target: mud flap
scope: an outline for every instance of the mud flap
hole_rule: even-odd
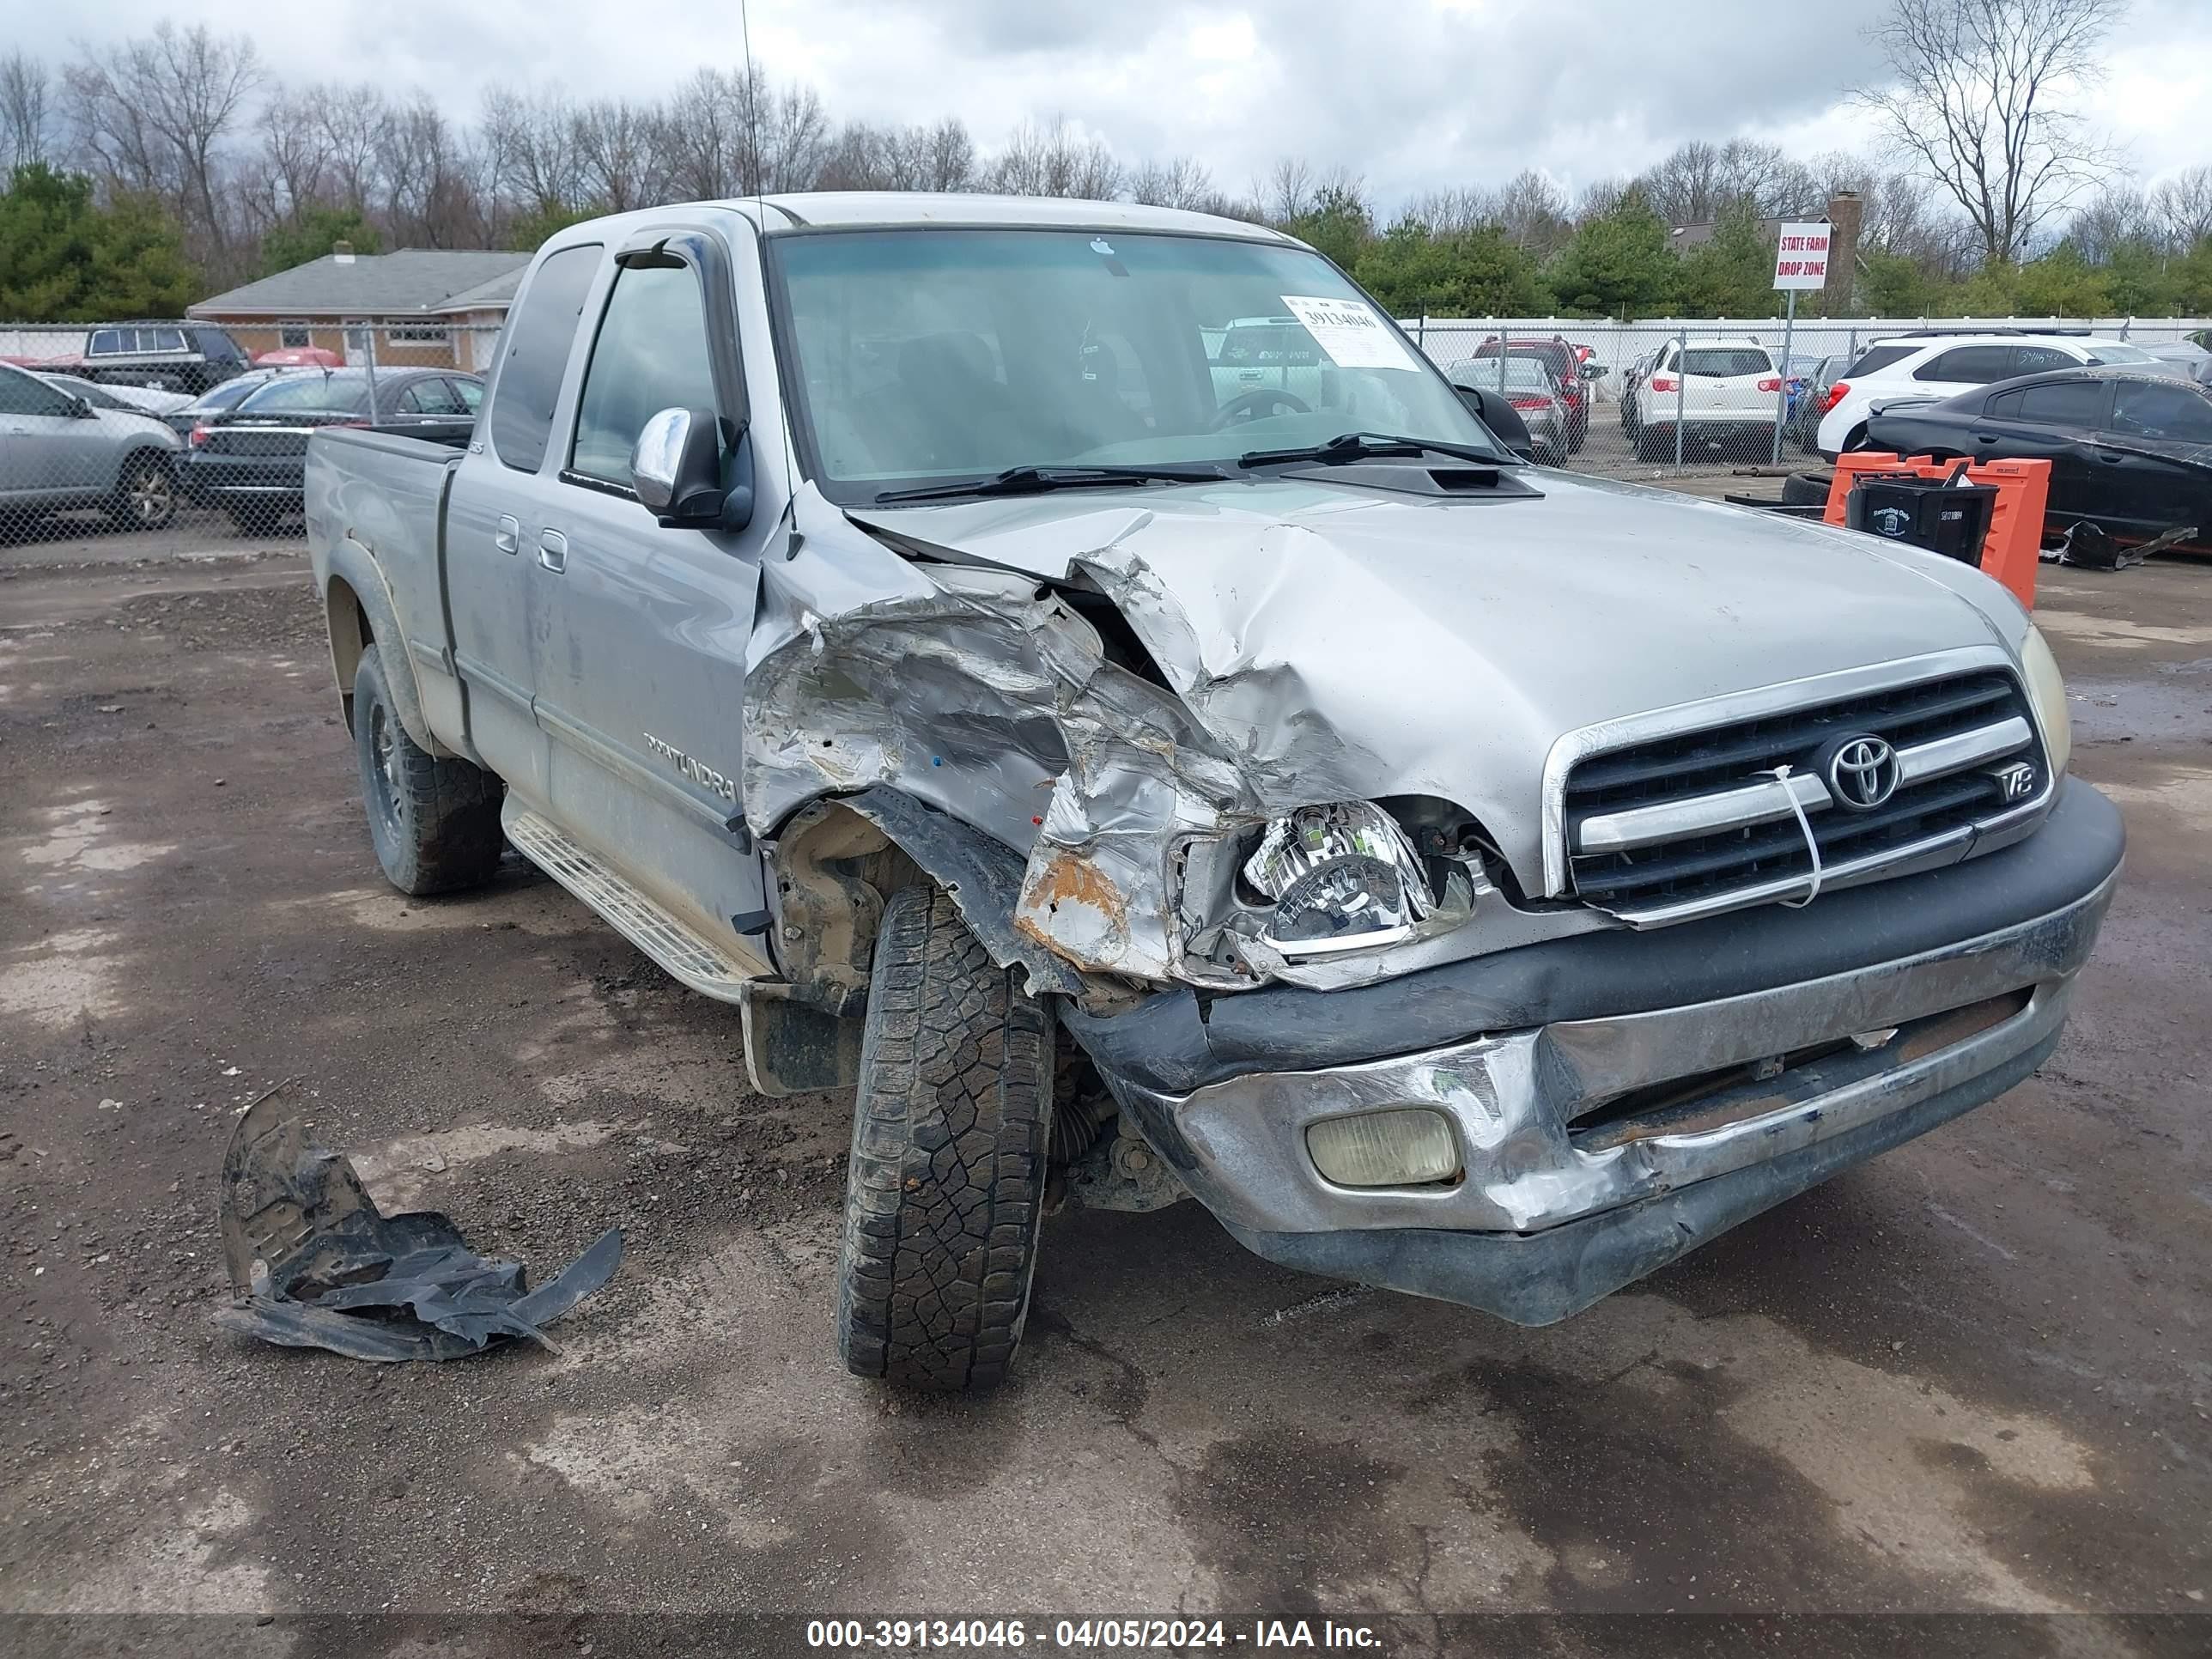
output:
[[[346,1156],[309,1145],[305,1130],[271,1096],[257,1103],[234,1127],[223,1161],[220,1223],[234,1302],[215,1316],[218,1327],[283,1346],[319,1347],[352,1358],[380,1362],[452,1358],[482,1351],[501,1338],[521,1338],[550,1348],[540,1329],[609,1281],[621,1261],[621,1231],[611,1229],[555,1279],[532,1291],[520,1263],[488,1260],[470,1251],[451,1218],[434,1212],[383,1216]]]
[[[849,1091],[858,1087],[862,1021],[856,1018],[841,1018],[788,996],[789,986],[756,979],[742,987],[740,999],[744,1050],[748,1079],[756,1092],[772,1098],[816,1091]]]

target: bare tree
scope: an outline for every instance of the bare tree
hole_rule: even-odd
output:
[[[622,99],[594,100],[574,111],[572,119],[572,143],[591,204],[609,211],[625,211],[667,199],[677,166],[669,139],[670,123],[659,111]]]
[[[234,270],[232,233],[222,205],[228,143],[246,119],[249,100],[265,80],[253,44],[244,35],[223,40],[201,24],[181,30],[164,21],[151,35],[103,50],[89,49],[64,71],[68,107],[81,146],[112,181],[164,196],[181,216],[212,268]]]
[[[1129,174],[1128,189],[1131,199],[1139,204],[1195,210],[1217,196],[1208,171],[1196,157],[1185,154],[1164,161],[1146,161]]]
[[[946,117],[927,131],[921,148],[923,188],[938,191],[954,191],[971,188],[975,182],[976,163],[974,143],[963,123],[957,117]]]
[[[2069,226],[2065,240],[2085,262],[2096,265],[2109,261],[2114,254],[2130,244],[2157,246],[2166,241],[2161,218],[2142,192],[2124,185],[2107,185],[2075,213]]]
[[[674,94],[668,111],[674,167],[674,193],[685,199],[712,200],[735,196],[749,187],[744,182],[753,150],[750,128],[753,108],[738,75],[702,66]]]
[[[1301,216],[1312,205],[1316,187],[1315,175],[1308,163],[1299,158],[1284,158],[1274,164],[1264,181],[1255,184],[1254,191],[1273,222],[1286,222]]]
[[[1572,233],[1565,193],[1547,177],[1534,169],[1524,169],[1498,191],[1492,204],[1490,221],[1498,224],[1510,240],[1544,259],[1565,246]]]
[[[48,76],[43,61],[17,48],[0,57],[0,172],[11,173],[16,167],[46,159],[52,138]]]
[[[1103,200],[1117,198],[1124,185],[1123,167],[1101,139],[1079,137],[1064,118],[1057,117],[1043,126],[1027,120],[1019,125],[992,164],[988,175],[991,187],[1008,194]]]
[[[295,222],[307,208],[329,200],[332,144],[329,131],[320,120],[313,94],[296,94],[280,89],[263,104],[253,122],[260,141],[253,164],[269,223]]]
[[[2212,166],[2197,166],[2160,183],[2152,193],[2151,203],[2166,235],[2179,251],[2186,251],[2212,237]]]
[[[2015,258],[2042,224],[2111,169],[2111,152],[2064,100],[2100,76],[2098,45],[2124,10],[2124,0],[1893,0],[1889,17],[1870,31],[1890,71],[1882,83],[1856,90],[1856,100],[1877,118],[1899,150],[1957,202],[1974,227],[1985,261]]]
[[[313,86],[303,95],[301,104],[313,110],[331,174],[331,187],[339,205],[365,210],[380,191],[379,158],[384,134],[392,116],[384,93],[371,84]]]

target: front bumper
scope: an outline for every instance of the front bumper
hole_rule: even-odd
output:
[[[1615,975],[1613,1012],[1577,1006],[1575,989],[1537,974],[1559,1012],[1504,1030],[1491,1026],[1481,999],[1463,1005],[1472,1031],[1455,1041],[1287,1072],[1195,1063],[1196,1087],[1164,1087],[1160,1070],[1112,1064],[1112,1042],[1074,1020],[1130,1115],[1185,1183],[1248,1248],[1290,1266],[1476,1306],[1524,1324],[1558,1321],[1781,1200],[1996,1097],[2030,1073],[2052,1048],[2116,883],[2122,845],[2117,812],[2087,787],[2074,783],[2037,836],[1961,866],[1836,896],[1830,910],[1759,912],[1698,925],[1713,951],[1734,925],[1739,959],[1636,995],[1633,975]],[[1322,1178],[1306,1151],[1310,1125],[1352,1112],[1411,1104],[1446,1116],[1462,1148],[1462,1178],[1428,1187],[1352,1190]],[[1400,982],[1395,1030],[1433,1030],[1439,986]],[[1590,940],[1662,971],[1671,954],[1647,944],[1690,928]],[[1890,911],[1892,950],[1859,934],[1875,903]]]

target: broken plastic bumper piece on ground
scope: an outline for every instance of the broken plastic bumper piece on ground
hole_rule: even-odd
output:
[[[541,1329],[609,1281],[622,1259],[621,1231],[611,1229],[556,1277],[531,1291],[520,1263],[488,1260],[469,1250],[452,1220],[439,1212],[381,1214],[346,1156],[308,1145],[304,1127],[266,1098],[240,1119],[224,1159],[221,1223],[234,1303],[216,1315],[219,1327],[284,1346],[313,1346],[371,1361],[444,1360],[481,1352],[503,1338],[523,1338],[550,1347]]]

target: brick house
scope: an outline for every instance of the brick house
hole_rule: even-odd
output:
[[[489,367],[497,334],[531,256],[526,252],[406,248],[385,254],[356,254],[341,242],[331,253],[187,307],[187,317],[222,325],[250,356],[282,347],[318,347],[339,354],[349,363],[367,362],[372,348],[378,364],[485,368]]]

